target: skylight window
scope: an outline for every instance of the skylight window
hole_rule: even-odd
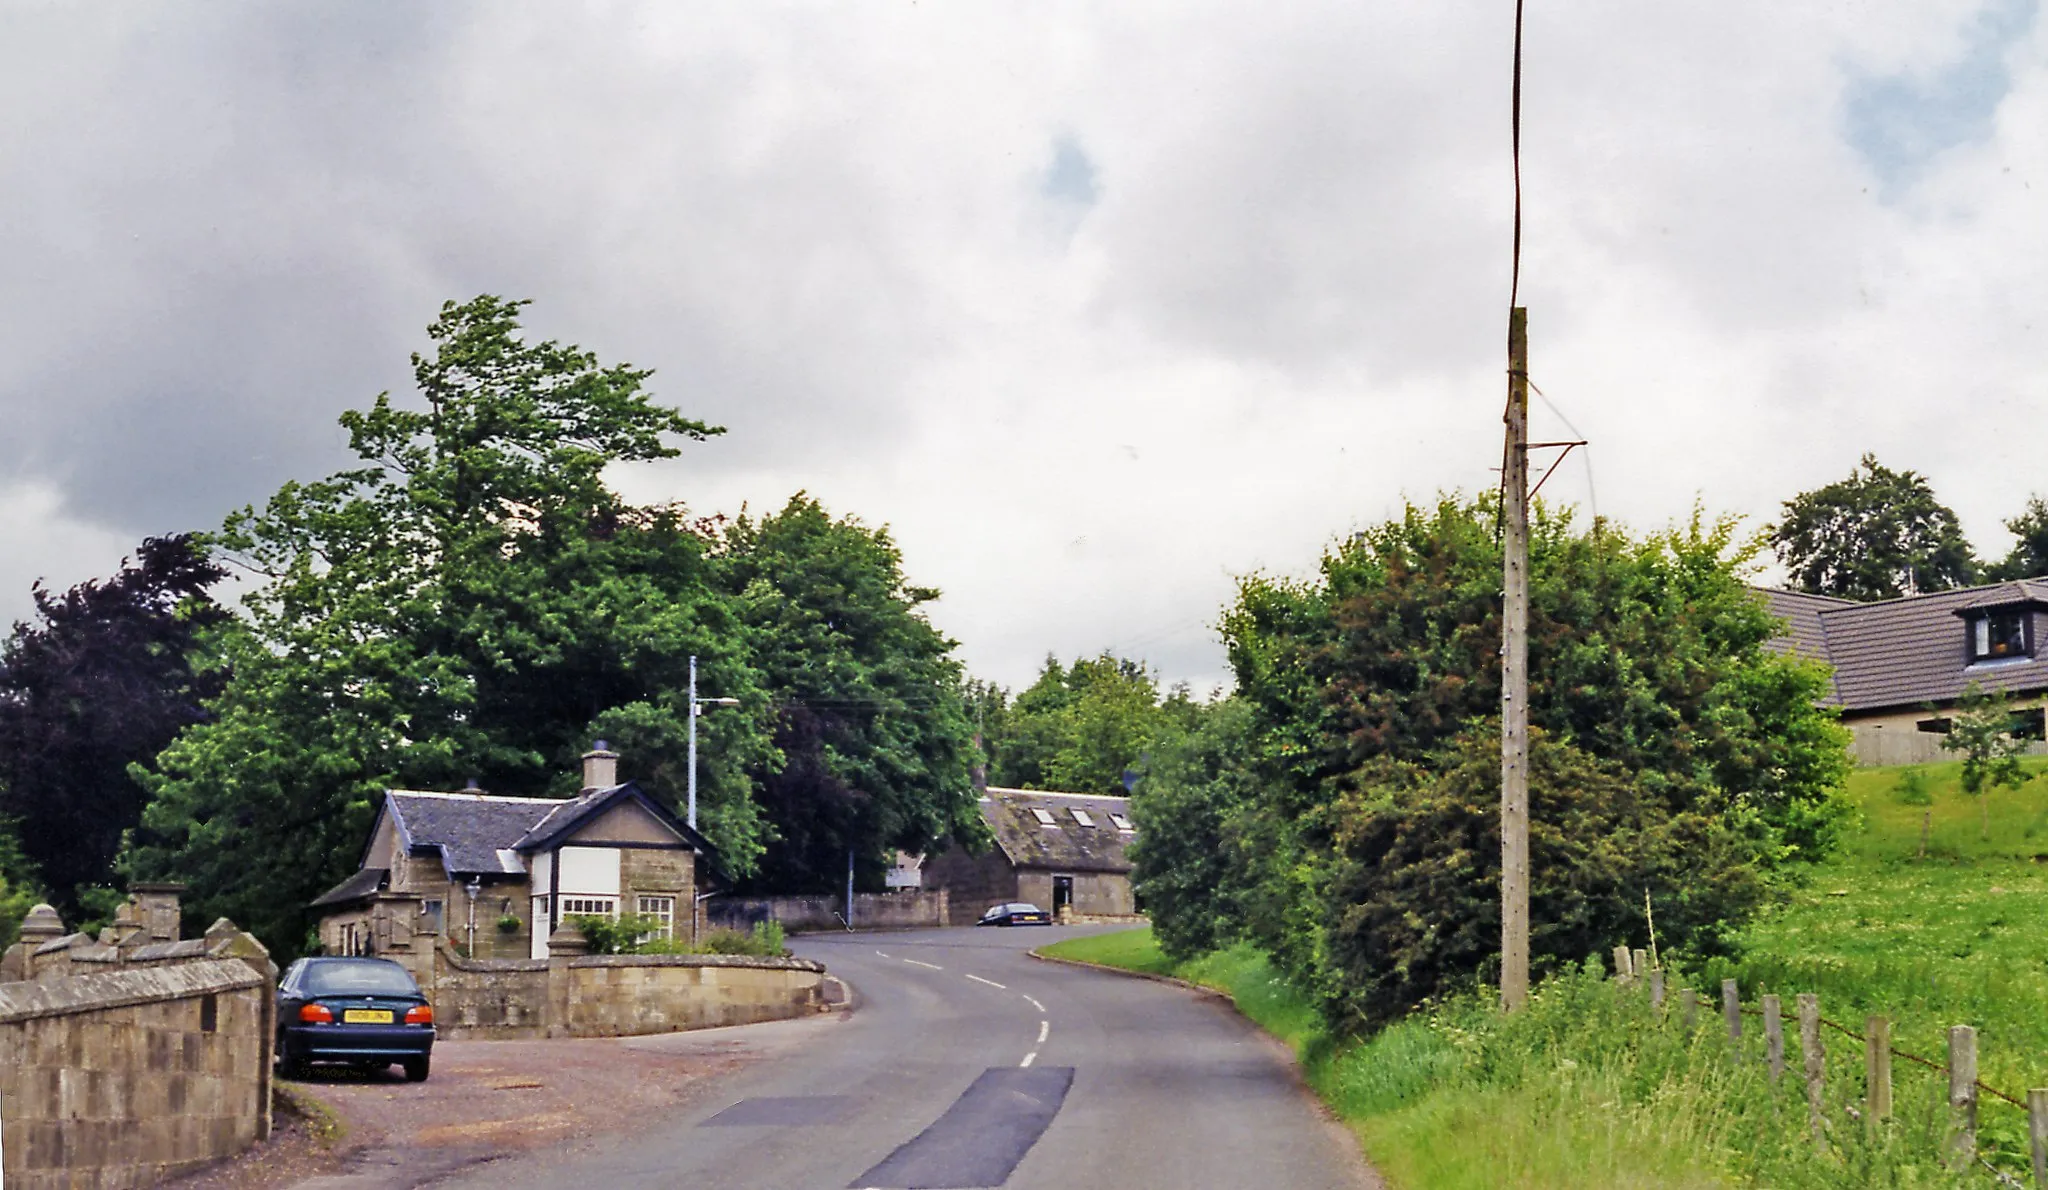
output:
[[[1052,827],[1058,825],[1054,816],[1049,810],[1041,808],[1033,808],[1031,812],[1042,826]]]
[[[1070,812],[1077,823],[1083,827],[1092,828],[1096,825],[1094,820],[1085,810],[1078,808],[1073,808]]]
[[[1125,832],[1131,832],[1135,830],[1128,817],[1119,813],[1112,813],[1109,817],[1118,830]]]

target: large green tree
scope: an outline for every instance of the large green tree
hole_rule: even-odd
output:
[[[1104,652],[1092,657],[1080,657],[1068,667],[1049,654],[1038,678],[1004,707],[999,704],[999,731],[990,739],[995,783],[1024,788],[1122,794],[1146,766],[1152,753],[1168,746],[1193,727],[1202,712],[1185,687],[1177,686],[1162,695],[1157,679],[1143,663]]]
[[[1915,472],[1890,470],[1867,453],[1847,478],[1790,498],[1772,535],[1780,558],[1791,574],[1795,588],[1812,593],[1861,600],[1891,599],[1911,590],[1925,592],[1969,585],[1978,573],[1976,561],[1955,513],[1937,500],[1927,480]]]
[[[2003,581],[2048,575],[2048,503],[2038,494],[2029,497],[2021,513],[2003,523],[2005,528],[2014,535],[2016,540],[2004,559],[1988,568],[1984,577],[1996,581]]]
[[[720,432],[652,401],[643,369],[604,365],[576,346],[527,341],[518,326],[522,303],[488,296],[446,307],[429,331],[436,350],[413,358],[419,400],[402,404],[386,394],[341,418],[361,465],[318,482],[287,482],[265,506],[231,515],[213,543],[257,579],[238,621],[215,634],[212,659],[231,676],[208,721],[186,730],[159,758],[143,838],[129,860],[136,875],[187,879],[199,915],[226,914],[288,952],[300,945],[310,921],[305,902],[353,868],[375,799],[386,786],[451,787],[472,776],[496,792],[539,794],[573,789],[576,756],[598,735],[615,742],[658,797],[682,790],[688,656],[700,655],[706,685],[746,705],[705,721],[700,820],[736,871],[751,871],[768,837],[745,775],[774,756],[766,731],[767,697],[748,658],[749,633],[716,581],[709,530],[677,509],[630,507],[604,483],[607,467],[677,455],[676,443]]]
[[[0,818],[14,821],[24,862],[41,874],[67,921],[91,914],[80,898],[104,902],[124,836],[139,825],[147,794],[129,771],[131,765],[147,765],[182,729],[203,719],[201,702],[220,690],[219,675],[193,671],[197,634],[227,617],[206,593],[225,574],[188,535],[146,539],[113,578],[80,583],[59,596],[35,587],[35,619],[18,625],[0,648]]]
[[[1329,553],[1313,582],[1247,578],[1223,623],[1244,716],[1241,777],[1218,765],[1164,768],[1140,788],[1137,810],[1149,829],[1170,815],[1193,821],[1199,838],[1140,849],[1140,886],[1177,891],[1151,908],[1165,940],[1221,938],[1218,921],[1263,946],[1342,1018],[1369,1021],[1488,974],[1479,940],[1490,929],[1485,824],[1487,749],[1498,734],[1501,559],[1492,502],[1446,498],[1356,535]],[[1646,538],[1539,510],[1531,544],[1530,720],[1545,742],[1536,801],[1555,815],[1538,830],[1543,872],[1534,906],[1538,969],[1603,950],[1645,892],[1676,907],[1665,941],[1710,950],[1754,903],[1754,880],[1785,864],[1826,854],[1841,816],[1838,788],[1847,768],[1843,729],[1816,701],[1827,687],[1823,669],[1764,648],[1778,627],[1741,577],[1756,548],[1738,542],[1732,524],[1701,521]],[[1635,856],[1626,882],[1604,873],[1603,832],[1656,851]],[[1171,857],[1223,854],[1231,870],[1174,874]],[[1715,869],[1688,886],[1687,848]],[[1221,790],[1202,818],[1189,818],[1204,789]]]
[[[980,823],[969,773],[971,735],[953,643],[929,623],[921,609],[939,594],[905,579],[899,550],[886,530],[831,516],[817,501],[800,493],[778,512],[756,520],[743,514],[725,528],[719,559],[721,576],[753,644],[752,659],[772,697],[777,758],[752,769],[762,812],[773,828],[752,885],[776,892],[817,892],[843,887],[849,856],[855,858],[861,883],[877,887],[897,848],[919,853],[949,833],[973,837]]]

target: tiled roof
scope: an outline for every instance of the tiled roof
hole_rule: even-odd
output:
[[[1772,611],[1790,622],[1789,634],[1771,642],[1773,647],[1828,662],[1834,670],[1834,703],[1851,712],[1953,702],[1974,681],[1985,689],[2018,692],[2048,689],[2048,643],[2036,639],[2036,655],[1972,662],[1969,657],[1966,612],[2032,604],[2048,609],[2048,581],[2027,580],[1867,603],[1838,601],[1790,592],[1763,591]]]
[[[1133,867],[1124,850],[1134,835],[1117,828],[1111,815],[1123,816],[1128,821],[1129,799],[1124,797],[1033,791],[989,787],[980,805],[1001,850],[1014,866],[1075,871],[1128,873]],[[1052,817],[1055,825],[1044,825],[1034,811],[1044,811]],[[1095,825],[1083,826],[1073,811],[1080,810]]]
[[[352,875],[340,884],[313,900],[310,904],[315,907],[344,904],[369,898],[382,889],[388,877],[388,869],[378,868],[365,868]]]
[[[558,800],[393,790],[387,793],[386,806],[408,851],[438,851],[449,875],[520,875],[525,869],[510,852],[535,826],[568,803]]]

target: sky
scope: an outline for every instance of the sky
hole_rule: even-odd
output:
[[[410,357],[442,302],[487,292],[530,299],[528,330],[653,370],[657,397],[729,432],[613,478],[634,500],[681,500],[700,513],[772,510],[800,490],[895,535],[911,579],[944,591],[929,611],[974,674],[1021,687],[1045,659],[1113,650],[1203,692],[1229,680],[1214,625],[1241,575],[1309,576],[1327,545],[1419,498],[1497,484],[1512,206],[1508,128],[1512,3],[1375,3],[518,3],[71,4],[0,0],[0,624],[28,615],[33,581],[59,587],[111,572],[144,535],[214,527],[228,511],[348,464],[339,413],[410,385]],[[1764,526],[1789,495],[1845,476],[1864,452],[1925,475],[1985,555],[2007,549],[2001,522],[2048,485],[2030,428],[2048,412],[2048,34],[2034,0],[1531,4],[1524,79],[1522,303],[1528,307],[1537,438],[1587,437],[1544,492],[1649,531],[1704,509]]]

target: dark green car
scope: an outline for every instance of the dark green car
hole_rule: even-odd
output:
[[[408,970],[385,958],[313,957],[294,962],[283,975],[278,992],[277,1065],[285,1077],[302,1077],[312,1063],[343,1063],[368,1072],[399,1063],[409,1081],[424,1081],[429,1075],[432,1046],[436,1036],[432,1009]]]

